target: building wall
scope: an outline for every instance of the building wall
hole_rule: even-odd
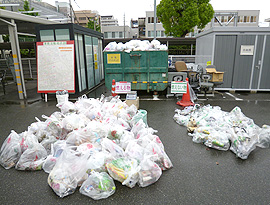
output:
[[[118,26],[118,21],[117,19],[113,19],[115,18],[111,15],[109,16],[101,16],[101,28],[107,26]]]
[[[75,23],[81,25],[79,26],[83,26],[86,27],[89,20],[89,18],[96,18],[97,23],[99,24],[99,21],[100,17],[97,13],[93,12],[90,10],[83,10],[79,11],[75,11],[76,19]]]
[[[221,21],[222,25],[232,27],[236,25],[238,27],[258,27],[259,25],[259,15],[260,11],[258,10],[217,10],[216,9],[215,14],[220,21]],[[221,26],[215,18],[213,18],[206,26],[203,30],[206,30],[211,28],[212,27],[219,27]],[[236,13],[237,15],[237,19],[234,18],[229,24],[228,21],[229,21],[232,14],[229,13]],[[224,13],[223,14],[223,15],[220,14]],[[225,14],[228,13],[227,15]]]
[[[146,11],[145,28],[145,37],[154,37],[154,11]],[[156,37],[166,37],[164,32],[165,30],[162,25],[162,24],[157,17],[156,24]]]
[[[134,37],[132,35],[132,31],[130,27],[128,26],[104,26],[106,27],[102,27],[102,33],[104,33],[104,38],[130,38]]]

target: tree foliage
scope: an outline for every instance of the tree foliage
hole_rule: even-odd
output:
[[[34,9],[35,8],[30,8],[29,3],[27,0],[25,0],[24,3],[23,9],[17,9],[20,11],[33,11]],[[27,15],[33,16],[37,16],[40,15],[36,12],[32,13],[24,13]]]
[[[87,28],[89,28],[99,32],[101,31],[101,28],[99,24],[98,25],[96,21],[94,20],[96,19],[90,18],[89,18],[89,20],[87,24]]]
[[[196,25],[200,29],[204,28],[207,23],[210,22],[213,17],[214,13],[213,7],[209,2],[209,0],[161,0],[160,4],[157,7],[157,15],[159,19],[162,23],[165,30],[165,34],[176,37],[183,37],[192,30]]]

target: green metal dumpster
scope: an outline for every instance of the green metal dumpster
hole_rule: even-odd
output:
[[[168,78],[168,55],[167,51],[131,51],[130,53],[126,52],[112,51],[105,51],[104,54],[105,81],[105,86],[109,89],[111,89],[112,81],[114,78],[116,82],[124,81],[131,82],[131,89],[134,90],[161,91],[166,90],[167,86],[166,80],[167,82]]]

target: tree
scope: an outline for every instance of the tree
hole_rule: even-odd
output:
[[[209,0],[161,0],[160,4],[157,7],[157,16],[162,23],[165,30],[165,35],[170,35],[176,37],[183,37],[192,30],[196,25],[200,29],[204,28],[207,23],[210,22],[213,17],[214,13],[213,7],[209,2]]]
[[[27,0],[24,1],[24,5],[23,8],[25,9],[17,9],[20,11],[33,11],[34,9],[35,8],[30,8],[29,3]],[[36,12],[32,13],[24,13],[27,15],[34,16],[38,16],[38,13]]]
[[[99,32],[101,31],[101,28],[99,24],[98,25],[94,18],[89,18],[89,20],[87,24],[87,28],[89,28]]]

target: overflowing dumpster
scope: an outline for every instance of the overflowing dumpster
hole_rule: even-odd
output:
[[[166,90],[168,84],[163,82],[168,80],[168,54],[167,50],[149,50],[141,51],[134,50],[128,51],[106,51],[105,49],[104,54],[105,83],[105,84],[108,89],[111,89],[112,80],[115,79],[116,82],[122,81],[126,81],[131,82],[131,89],[134,90],[160,91]]]

